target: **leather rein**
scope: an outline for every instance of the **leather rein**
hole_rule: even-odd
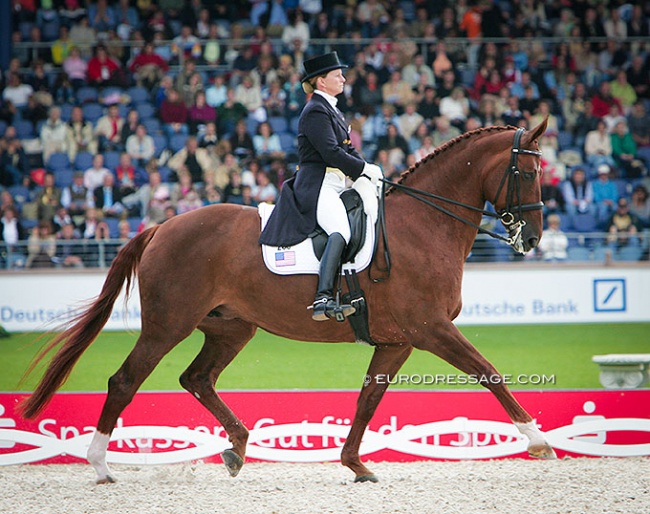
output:
[[[506,186],[506,207],[498,212],[489,211],[429,192],[381,178],[382,189],[379,199],[379,209],[375,241],[375,248],[372,255],[376,255],[380,234],[383,239],[385,267],[377,269],[387,275],[382,279],[373,279],[371,275],[371,265],[368,272],[370,280],[374,282],[383,282],[389,278],[391,269],[391,260],[387,237],[384,199],[387,185],[396,189],[479,231],[504,242],[513,247],[517,251],[523,254],[523,244],[521,240],[522,230],[526,223],[522,216],[523,212],[542,209],[544,205],[542,201],[533,203],[522,204],[520,194],[522,173],[518,166],[518,157],[522,154],[541,156],[541,151],[520,148],[521,138],[525,131],[522,127],[515,132],[509,165],[504,172],[493,202],[494,206]],[[480,226],[452,212],[446,208],[428,199],[434,199],[480,213],[485,216],[499,219],[508,233],[507,237]],[[517,218],[512,212],[514,206]]]

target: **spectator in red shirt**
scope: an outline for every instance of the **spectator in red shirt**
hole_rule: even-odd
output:
[[[159,115],[162,122],[164,131],[168,138],[175,134],[189,135],[189,131],[187,123],[189,114],[188,109],[181,97],[179,93],[176,89],[172,88],[168,90],[167,96],[163,101],[160,107]]]
[[[142,50],[135,58],[129,66],[130,71],[134,74],[137,84],[151,90],[157,85],[169,68],[168,63],[159,55],[154,52],[154,46],[152,42],[146,42]]]
[[[592,108],[592,112],[595,117],[601,118],[609,114],[611,105],[618,105],[620,113],[624,111],[619,100],[611,95],[611,84],[607,81],[603,81],[599,86],[597,92],[591,97]]]
[[[95,50],[95,54],[88,62],[88,68],[87,77],[90,85],[103,87],[108,86],[117,86],[121,87],[125,85],[120,63],[109,56],[107,52],[106,47],[102,45],[98,45]]]

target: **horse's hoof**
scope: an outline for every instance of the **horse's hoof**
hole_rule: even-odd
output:
[[[362,475],[356,476],[354,482],[357,483],[369,482],[376,483],[378,482],[378,478],[373,474],[368,474],[370,475]]]
[[[542,445],[529,446],[528,451],[530,457],[549,460],[557,458],[556,454],[552,447],[546,443]]]
[[[222,452],[221,456],[224,463],[231,477],[236,477],[241,469],[244,463],[243,459],[236,453],[231,449],[229,449]]]
[[[110,475],[108,475],[102,478],[99,478],[96,480],[96,484],[101,485],[99,484],[104,484],[115,483],[116,481],[116,479]]]

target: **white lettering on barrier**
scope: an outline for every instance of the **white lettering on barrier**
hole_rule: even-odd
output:
[[[444,459],[487,459],[515,455],[525,451],[527,442],[510,423],[462,418],[414,425],[405,425],[399,430],[397,417],[393,416],[388,424],[380,427],[377,431],[366,430],[359,452],[364,455],[387,449],[425,458]],[[112,463],[129,464],[168,464],[208,458],[217,455],[231,445],[221,428],[198,427],[194,430],[184,427],[144,426],[124,427],[119,423],[111,438],[118,448],[129,448],[136,451],[108,451],[107,460]],[[272,418],[259,419],[250,433],[247,455],[258,460],[293,462],[319,462],[340,460],[340,449],[349,429],[349,420],[326,416],[320,424],[307,422],[276,424]],[[607,444],[605,435],[591,441],[582,437],[591,434],[605,434],[612,431],[650,432],[650,419],[630,418],[612,418],[578,422],[544,432],[548,441],[554,448],[582,455],[614,457],[650,456],[650,444]],[[37,433],[0,427],[0,442],[27,445],[34,449],[0,454],[0,465],[20,464],[41,461],[64,454],[84,459],[92,437],[89,428],[59,427],[61,438],[57,438],[51,426],[57,424],[52,420],[43,420],[39,426],[43,433]],[[174,450],[155,452],[154,448],[165,449],[170,447],[170,441],[181,442],[182,448],[174,444]],[[447,445],[438,444],[443,436],[456,437]],[[314,440],[320,440],[322,448],[315,448]]]

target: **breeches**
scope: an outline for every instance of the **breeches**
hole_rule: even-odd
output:
[[[346,188],[345,178],[340,177],[335,173],[326,173],[321,187],[317,204],[317,209],[316,214],[318,223],[328,235],[339,232],[348,244],[350,240],[351,234],[350,228],[345,207],[339,196],[342,191]]]

